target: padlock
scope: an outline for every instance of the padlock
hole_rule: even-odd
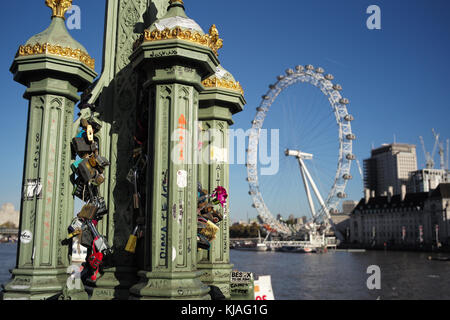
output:
[[[219,222],[218,219],[219,218],[214,217],[212,213],[211,212],[203,211],[200,214],[200,216],[206,219],[215,223]]]
[[[89,121],[89,122],[92,127],[94,131],[94,134],[98,133],[101,130],[102,126],[102,125],[92,120]]]
[[[76,173],[80,164],[81,164],[82,161],[83,163],[83,159],[80,159],[76,161],[71,165],[71,171],[72,169],[73,173]]]
[[[208,240],[209,241],[211,241],[215,239],[216,237],[216,235],[219,230],[219,229],[215,224],[210,221],[208,221],[206,225],[206,228],[203,228],[200,232],[200,234],[204,235]]]
[[[99,123],[96,122],[91,119],[81,119],[80,124],[81,127],[86,130],[89,127],[87,126],[91,126],[93,130],[94,134],[98,132],[99,132],[102,127]]]
[[[105,157],[100,156],[96,156],[96,160],[97,166],[98,167],[102,170],[111,164],[110,163]]]
[[[199,233],[197,235],[197,247],[201,249],[209,250],[210,248],[210,244],[208,240],[207,240],[205,236]]]
[[[97,212],[97,217],[100,217],[106,214],[107,214],[108,210],[107,211],[106,203],[103,197],[96,197],[94,202],[96,205],[98,209]]]
[[[103,182],[104,184],[105,179],[104,175],[99,173],[98,171],[94,179],[91,180],[92,184],[95,186],[100,186]]]
[[[80,177],[78,177],[75,181],[74,189],[73,190],[72,195],[80,199],[85,202],[89,201],[90,197],[86,184],[82,181]]]
[[[83,221],[78,218],[74,218],[71,223],[69,227],[68,226],[68,231],[69,233],[73,233],[77,230],[81,230],[83,225]]]
[[[80,130],[77,135],[76,138],[85,138],[86,136],[86,131],[84,130]]]
[[[88,260],[90,265],[94,271],[94,273],[91,277],[91,280],[95,282],[97,279],[98,274],[100,268],[103,263],[104,256],[102,252],[96,249],[96,245],[95,243],[100,239],[96,238],[95,238],[92,245],[92,254],[90,255]]]
[[[80,244],[83,246],[88,248],[92,246],[94,237],[87,223],[85,221],[81,229],[81,237]]]
[[[78,214],[78,218],[81,218],[91,220],[95,217],[98,210],[98,207],[94,204],[89,203],[85,205],[84,205],[81,210]]]
[[[86,224],[89,228],[90,229],[95,240],[94,239],[94,244],[97,250],[106,256],[112,253],[111,249],[108,244],[107,240],[104,236],[100,235],[98,231],[94,225],[93,224],[91,220],[86,220]]]
[[[97,237],[94,241],[95,248],[104,255],[105,255],[109,254],[110,249],[105,237],[101,236],[99,237]]]
[[[89,160],[88,159],[84,159],[78,166],[77,171],[77,173],[81,178],[83,182],[87,183],[96,176],[97,172],[90,164]]]
[[[97,167],[97,163],[96,158],[94,155],[91,155],[88,159],[89,163],[93,168]]]
[[[88,144],[84,138],[78,138],[76,137],[72,139],[72,143],[71,144],[75,153],[81,157],[85,155],[85,154],[89,154],[95,151],[96,147],[94,144]]]
[[[125,251],[132,253],[135,253],[137,241],[138,226],[136,226],[133,232],[129,237],[128,241],[125,248]]]
[[[214,218],[214,223],[218,223],[223,220],[223,214],[216,210],[212,210],[212,214]]]

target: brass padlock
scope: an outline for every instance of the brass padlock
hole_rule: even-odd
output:
[[[130,236],[126,245],[125,250],[126,251],[130,253],[135,253],[136,249],[137,239],[138,225],[134,230],[132,234]]]
[[[95,178],[91,181],[93,185],[98,186],[100,186],[103,182],[104,184],[105,179],[104,175],[99,173],[98,173]]]
[[[94,167],[92,167],[90,162],[88,159],[84,159],[79,165],[77,169],[77,172],[83,181],[83,182],[87,183],[91,180],[96,177],[97,171]]]
[[[96,205],[88,203],[89,204],[84,205],[81,210],[79,214],[78,212],[78,217],[81,218],[91,220],[94,218],[97,212],[98,208]]]

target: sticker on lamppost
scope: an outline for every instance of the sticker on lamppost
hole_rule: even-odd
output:
[[[371,274],[370,275],[366,282],[367,287],[370,291],[375,289],[380,290],[381,288],[381,271],[379,266],[375,265],[372,265],[367,268],[367,274]]]
[[[42,199],[42,185],[40,181],[40,179],[27,179],[24,188],[24,200],[26,201],[33,200],[36,195],[37,200],[38,199]]]
[[[28,230],[23,230],[25,231],[21,232],[20,239],[21,243],[26,244],[30,243],[32,240],[32,236],[33,238],[32,232]]]
[[[369,30],[373,30],[375,29],[380,30],[381,28],[381,10],[379,6],[375,5],[371,5],[367,8],[366,12],[367,14],[371,14],[368,18],[366,22],[366,25]]]
[[[179,170],[177,173],[177,184],[179,188],[186,188],[187,184],[187,171],[183,170]]]

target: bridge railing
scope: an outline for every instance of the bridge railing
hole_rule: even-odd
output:
[[[5,228],[0,228],[0,235],[18,235],[19,233],[19,229]]]

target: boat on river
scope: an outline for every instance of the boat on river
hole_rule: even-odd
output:
[[[306,246],[302,247],[296,246],[283,246],[278,250],[282,252],[299,253],[313,253],[317,252],[317,248],[313,247]]]

